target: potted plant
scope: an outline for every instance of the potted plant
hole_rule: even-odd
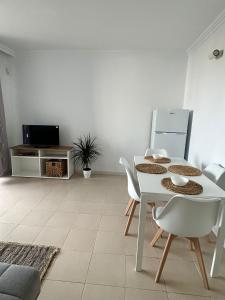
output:
[[[89,178],[91,175],[91,170],[90,166],[93,161],[95,161],[100,154],[98,147],[96,144],[96,137],[91,137],[90,133],[89,135],[83,137],[79,137],[77,142],[73,143],[75,147],[75,162],[77,162],[82,165],[83,170],[83,174],[85,178]]]

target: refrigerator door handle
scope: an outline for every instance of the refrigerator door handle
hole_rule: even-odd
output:
[[[188,133],[175,133],[178,135],[186,135]]]
[[[188,133],[182,132],[167,132],[157,131],[154,133],[159,134],[174,134],[181,135],[185,135]]]

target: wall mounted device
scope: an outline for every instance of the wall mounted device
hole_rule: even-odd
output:
[[[209,59],[218,59],[222,57],[224,52],[223,48],[222,50],[216,49],[214,49],[212,53],[209,55]]]

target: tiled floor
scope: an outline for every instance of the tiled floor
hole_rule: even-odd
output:
[[[39,300],[150,300],[189,300],[193,299],[200,300],[210,299],[214,300],[225,299],[225,258],[221,267],[222,276],[216,279],[209,279],[211,291],[205,290],[195,264],[196,260],[189,248],[188,242],[181,239],[175,241],[167,261],[160,284],[155,284],[154,279],[165,242],[165,237],[160,240],[156,248],[150,248],[149,242],[153,236],[156,228],[151,228],[149,219],[146,220],[146,238],[144,249],[143,272],[136,273],[134,270],[138,219],[138,211],[131,226],[129,236],[124,237],[123,232],[127,218],[122,215],[128,199],[126,184],[126,178],[122,176],[103,176],[98,175],[86,180],[81,177],[75,177],[68,181],[54,180],[11,178],[0,179],[0,239],[6,241],[61,246],[61,251],[49,271],[42,285],[42,289]],[[208,272],[209,271],[214,244],[202,238],[201,243]]]

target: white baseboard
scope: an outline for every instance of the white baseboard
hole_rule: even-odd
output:
[[[107,171],[93,171],[93,174],[100,175],[108,175],[119,176],[117,175],[121,176],[121,175],[125,176],[125,173],[121,172]]]
[[[92,170],[92,174],[95,175],[104,175],[119,176],[124,176],[127,175],[123,172],[106,171],[98,171]],[[75,173],[76,174],[82,175],[82,170],[76,170]]]

